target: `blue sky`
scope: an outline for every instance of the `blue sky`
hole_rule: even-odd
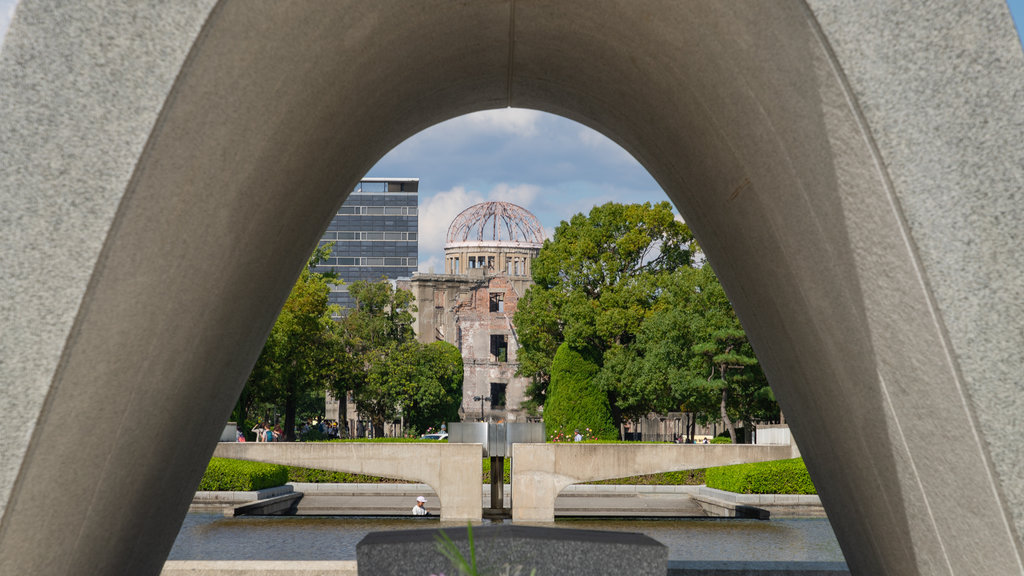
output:
[[[420,271],[442,270],[444,240],[449,223],[462,209],[486,200],[501,200],[515,203],[533,212],[550,235],[559,222],[578,212],[587,212],[595,204],[613,200],[642,202],[667,200],[666,195],[646,171],[624,150],[602,135],[579,124],[558,116],[525,109],[502,109],[475,113],[441,123],[414,136],[388,153],[367,175],[377,177],[420,177]]]
[[[662,201],[666,196],[646,171],[626,152],[599,133],[564,118],[530,110],[507,109],[471,114],[436,125],[412,137],[388,153],[367,175],[378,177],[420,177],[420,270],[440,269],[444,237],[448,224],[457,213],[475,203],[487,200],[507,200],[533,211],[550,235],[557,223],[604,201]],[[4,36],[14,13],[17,0],[0,0],[0,39]],[[1024,0],[1007,0],[1020,36],[1024,37]]]

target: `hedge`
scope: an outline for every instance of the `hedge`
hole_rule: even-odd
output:
[[[589,482],[586,484],[603,485],[698,485],[705,484],[705,469],[694,469],[689,470],[642,475],[613,479]]]
[[[286,466],[221,458],[212,458],[200,483],[198,490],[203,491],[252,491],[284,485],[288,480],[288,470]]]
[[[736,493],[751,494],[817,494],[816,489],[812,482],[802,459],[803,458],[750,464],[744,464],[706,469],[705,480],[708,487]]]
[[[410,481],[390,478],[351,473],[288,466],[288,481],[303,483],[360,483],[383,484],[410,483]]]
[[[294,467],[288,467],[289,476],[287,481],[292,482],[317,483],[393,483],[400,484],[413,482],[409,480],[395,479],[349,473]],[[490,458],[482,458],[482,484],[490,484]],[[511,460],[507,457],[504,461],[504,483],[510,483],[510,468]]]

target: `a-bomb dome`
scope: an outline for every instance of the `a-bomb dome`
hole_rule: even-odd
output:
[[[449,228],[445,248],[463,245],[481,243],[486,245],[505,244],[539,248],[543,244],[544,232],[539,220],[529,211],[512,203],[500,201],[491,201],[477,204],[468,208],[455,217]]]

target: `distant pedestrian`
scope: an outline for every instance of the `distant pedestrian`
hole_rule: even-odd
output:
[[[583,437],[578,429],[576,429],[575,432],[574,438],[574,442],[582,442],[583,438]]]
[[[261,442],[265,441],[265,428],[262,422],[256,424],[252,429],[256,436],[256,442]]]
[[[418,516],[429,516],[430,512],[426,509],[425,505],[427,500],[424,496],[419,496],[415,505],[412,510],[412,514]]]

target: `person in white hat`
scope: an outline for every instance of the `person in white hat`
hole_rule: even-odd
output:
[[[412,512],[413,515],[422,516],[426,516],[430,515],[429,511],[425,508],[426,498],[422,496],[417,497],[417,504],[413,507]]]

